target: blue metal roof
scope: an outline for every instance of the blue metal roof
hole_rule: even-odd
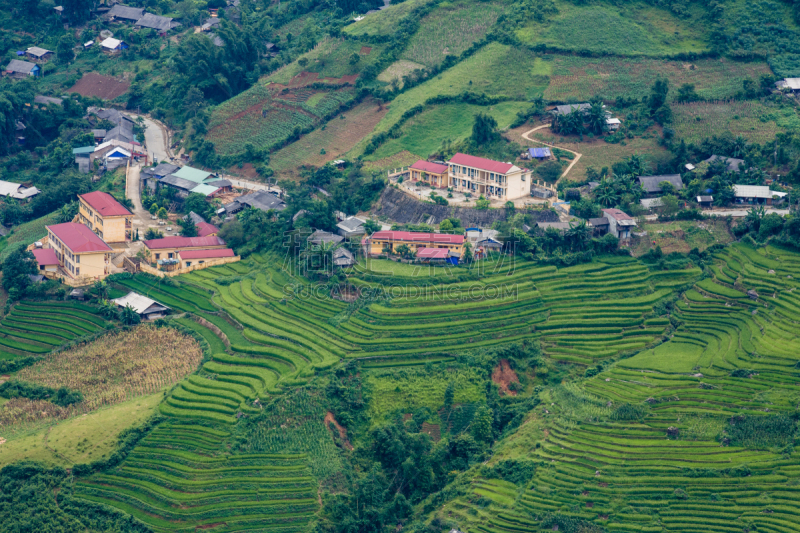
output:
[[[542,147],[544,148],[529,148],[528,150],[531,157],[536,158],[547,158],[551,156],[550,148]]]

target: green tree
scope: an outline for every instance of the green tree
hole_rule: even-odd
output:
[[[349,64],[351,65],[355,65],[359,63],[361,58],[359,54],[358,53],[354,53],[350,56],[349,60]]]
[[[150,214],[155,216],[159,209],[159,205],[155,202],[153,202],[150,207],[149,210]]]
[[[139,315],[133,308],[128,305],[119,311],[119,320],[125,325],[129,326],[138,324],[141,320]]]
[[[190,216],[185,217],[185,218],[178,220],[178,224],[182,227],[181,235],[185,237],[196,237],[198,234],[198,228]]]
[[[100,314],[109,321],[118,317],[118,312],[116,304],[112,302],[107,300],[103,300],[100,307]]]
[[[371,219],[367,219],[363,225],[366,234],[371,235],[381,229],[381,225],[377,222]]]
[[[546,161],[536,167],[536,174],[546,182],[553,183],[557,181],[561,175],[562,169],[561,165],[556,161]]]
[[[406,259],[410,258],[413,255],[411,250],[408,245],[403,244],[395,248],[395,253]]]
[[[489,115],[480,113],[475,116],[471,137],[471,141],[477,146],[482,146],[488,144],[500,138],[499,132],[497,130],[498,125],[495,119]]]
[[[606,120],[608,115],[602,102],[600,99],[594,99],[591,103],[591,107],[585,112],[585,121],[589,130],[595,134],[601,134],[607,130]]]
[[[680,203],[679,199],[675,196],[671,194],[660,197],[663,204],[663,210],[664,214],[668,216],[672,216],[680,210]]]
[[[444,397],[444,406],[447,410],[451,408],[454,400],[454,384],[451,380],[447,386],[445,390]]]
[[[470,432],[476,441],[490,444],[493,439],[492,425],[493,419],[493,412],[487,405],[482,404],[475,412],[470,428]]]
[[[442,232],[446,232],[451,231],[454,229],[452,222],[448,219],[444,219],[440,224],[438,229]]]
[[[163,238],[163,233],[162,233],[155,228],[148,228],[144,235],[145,240],[150,240]]]
[[[108,298],[109,290],[108,284],[104,280],[99,280],[94,283],[92,288],[92,292],[97,298],[101,300],[105,300]]]
[[[31,285],[32,282],[29,276],[37,274],[37,264],[32,253],[26,250],[24,245],[20,244],[7,256],[2,265],[2,288],[7,291],[11,300],[17,300],[23,297],[27,288]]]
[[[56,59],[59,64],[67,64],[74,60],[75,56],[74,49],[74,40],[71,33],[65,33],[58,41],[56,49]]]
[[[475,209],[482,210],[488,210],[490,206],[490,201],[487,199],[482,195],[480,195],[479,200],[478,198],[475,202]]]
[[[160,220],[164,220],[168,219],[168,214],[167,210],[163,207],[162,207],[157,211],[157,216]]]

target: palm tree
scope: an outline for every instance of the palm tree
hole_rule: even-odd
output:
[[[590,107],[585,114],[585,119],[588,126],[589,130],[598,135],[606,131],[607,126],[606,122],[607,114],[601,100],[593,100]]]
[[[645,175],[649,174],[649,166],[646,161],[643,157],[637,154],[633,154],[626,162],[630,173],[635,178]]]
[[[600,203],[606,207],[611,207],[617,203],[619,196],[612,182],[605,178],[599,185],[596,190],[596,198]]]
[[[108,320],[113,320],[111,319],[117,318],[118,313],[117,311],[117,307],[114,303],[107,300],[103,300],[101,304],[100,313],[102,316]]]
[[[129,304],[126,307],[120,310],[119,317],[120,321],[125,325],[134,325],[138,324],[141,320],[139,315]]]
[[[94,283],[93,287],[93,291],[96,296],[101,300],[105,301],[108,297],[109,290],[108,286],[106,282],[101,280],[99,280]]]
[[[764,206],[756,206],[749,210],[745,218],[745,221],[750,228],[754,231],[759,231],[761,221],[766,214]]]
[[[738,158],[743,155],[746,151],[747,145],[747,140],[743,136],[739,135],[734,141],[733,148],[733,157]]]

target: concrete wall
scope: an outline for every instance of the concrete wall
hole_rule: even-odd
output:
[[[191,266],[178,269],[168,272],[163,271],[153,267],[145,262],[139,263],[140,271],[160,277],[173,277],[181,274],[185,274],[196,270],[200,270],[214,266],[237,262],[241,260],[240,256],[220,258],[206,260],[203,264],[194,264]]]

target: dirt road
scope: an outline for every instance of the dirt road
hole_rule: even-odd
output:
[[[550,127],[549,123],[544,125],[538,126],[522,134],[523,138],[529,141],[553,148],[557,148],[575,155],[575,157],[564,171],[560,177],[559,180],[566,177],[569,172],[582,156],[582,154],[534,139],[532,139],[528,136],[536,131]]]

